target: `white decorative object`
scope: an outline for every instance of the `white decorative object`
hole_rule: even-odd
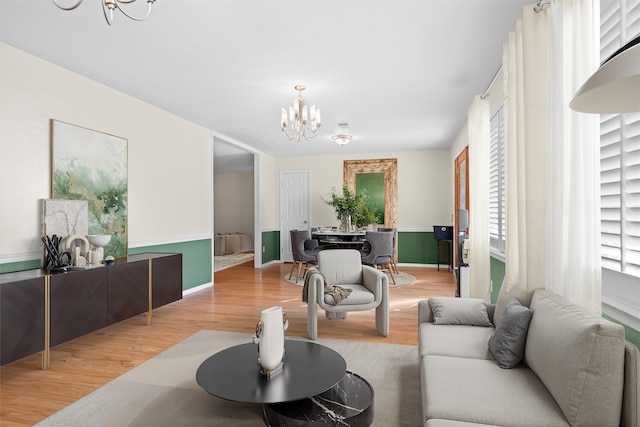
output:
[[[90,243],[94,246],[94,249],[90,252],[89,263],[97,265],[102,263],[104,256],[104,247],[108,244],[111,239],[111,235],[88,235],[87,238]]]
[[[282,362],[284,354],[284,331],[288,328],[288,323],[284,314],[281,306],[275,306],[261,311],[261,319],[256,328],[256,336],[253,342],[257,342],[259,351],[259,363],[262,368],[260,372],[267,375],[271,375],[281,370],[283,365]]]

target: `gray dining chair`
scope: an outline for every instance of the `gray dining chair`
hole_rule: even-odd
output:
[[[304,274],[309,266],[317,264],[317,256],[320,251],[319,245],[317,239],[310,239],[308,231],[304,230],[290,230],[290,237],[292,249],[293,264],[289,276],[289,280],[291,279],[293,272],[297,266],[296,279],[296,283],[300,277],[304,277]]]
[[[393,270],[394,273],[399,274],[396,261],[397,243],[397,229],[395,228],[389,228],[379,227],[378,226],[377,231],[382,232],[392,232],[393,234],[393,256],[391,262],[391,266]]]
[[[388,271],[390,275],[394,285],[396,285],[392,264],[394,257],[394,233],[379,231],[367,231],[365,234],[365,247],[361,253],[362,259],[362,263],[384,271]]]

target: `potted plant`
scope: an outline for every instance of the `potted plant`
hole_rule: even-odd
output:
[[[363,227],[372,224],[377,223],[378,219],[377,215],[366,206],[366,192],[356,193],[349,190],[347,186],[343,186],[340,194],[333,186],[327,198],[322,198],[323,202],[334,208],[337,218],[340,222],[342,231],[352,231],[352,225],[359,227]]]

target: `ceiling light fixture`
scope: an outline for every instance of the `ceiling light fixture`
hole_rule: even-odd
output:
[[[127,13],[122,7],[123,4],[130,4],[136,2],[136,0],[102,0],[104,16],[109,26],[113,21],[113,11],[116,9],[120,10],[126,17],[136,21],[145,21],[151,14],[152,10],[152,6],[155,0],[147,0],[148,8],[147,14],[143,17],[135,17]],[[60,9],[68,11],[77,8],[81,4],[83,0],[79,0],[73,5],[65,7],[60,5],[57,0],[52,0],[55,6],[56,6]]]
[[[627,43],[606,60],[598,69],[583,85],[578,91],[569,105],[573,110],[586,113],[595,113],[606,114],[640,112],[640,35]]]
[[[317,136],[321,123],[320,108],[316,109],[315,105],[311,106],[309,112],[303,100],[302,93],[307,87],[299,84],[293,87],[298,91],[298,97],[294,99],[293,106],[289,106],[289,116],[284,108],[282,109],[281,124],[281,129],[286,139],[291,140],[295,139],[299,142],[301,138],[310,139]],[[290,135],[286,130],[290,125],[295,132],[295,135]]]
[[[352,136],[347,134],[340,134],[332,136],[333,141],[337,143],[339,145],[343,146],[349,143],[352,138]]]

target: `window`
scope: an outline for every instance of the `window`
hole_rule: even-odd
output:
[[[633,276],[640,277],[640,113],[613,114],[601,114],[601,147],[600,151],[601,167],[601,213],[602,267]],[[606,60],[618,49],[640,33],[640,0],[618,0],[601,2],[601,61]]]
[[[504,165],[505,161],[504,154],[504,126],[503,107],[501,106],[491,119],[490,126],[490,163],[489,180],[490,184],[489,191],[489,228],[490,246],[492,254],[504,257],[506,236],[506,207],[505,178]]]

